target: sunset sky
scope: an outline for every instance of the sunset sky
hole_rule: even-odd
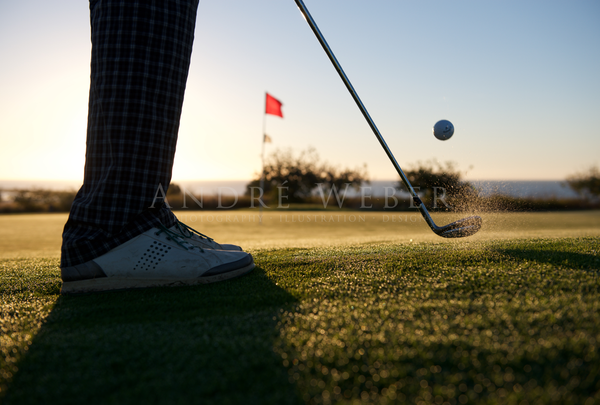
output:
[[[527,180],[564,179],[567,175],[600,164],[600,1],[590,1],[348,0],[305,0],[306,4],[402,167],[430,159],[456,162],[469,179]],[[397,179],[395,171],[292,0],[201,0],[174,170],[174,180],[249,180],[260,168],[260,159],[265,90],[283,102],[284,118],[267,116],[267,132],[274,142],[267,145],[267,154],[279,148],[305,149],[313,145],[323,160],[345,167],[366,166],[373,180]],[[22,0],[0,2],[0,180],[82,180],[83,173],[89,80],[90,35],[88,2],[80,0]],[[453,138],[444,142],[434,139],[431,128],[438,119],[451,120],[457,129]]]

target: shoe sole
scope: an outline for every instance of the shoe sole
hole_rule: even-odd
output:
[[[61,290],[61,294],[72,294],[92,292],[145,288],[169,286],[167,287],[188,286],[213,283],[239,277],[253,270],[255,266],[254,261],[250,264],[241,268],[217,275],[192,279],[177,280],[169,279],[138,279],[114,277],[106,277],[84,280],[68,282],[63,282]]]

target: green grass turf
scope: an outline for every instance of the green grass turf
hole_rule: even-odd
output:
[[[59,296],[60,282],[57,258],[3,259],[0,263],[1,326],[0,397],[7,403],[119,403],[288,404],[300,403],[533,404],[600,404],[600,242],[596,236],[582,237],[484,239],[455,242],[367,243],[321,247],[252,249],[258,269],[243,278],[206,286],[136,290],[75,296]]]
[[[431,231],[418,212],[320,211],[299,211],[285,210],[273,212],[265,209],[261,225],[257,210],[211,211],[186,211],[175,212],[182,221],[217,240],[240,245],[247,249],[266,249],[296,247],[334,246],[367,243],[379,243],[438,242],[442,240]],[[432,215],[437,224],[442,225],[469,215],[476,214],[483,216],[483,226],[480,232],[468,238],[469,241],[500,240],[547,237],[600,236],[600,211],[580,211],[576,212],[521,213],[436,213]],[[62,231],[68,214],[55,213],[51,214],[30,214],[0,215],[0,258],[46,258],[59,257]],[[445,240],[452,244],[454,240]]]

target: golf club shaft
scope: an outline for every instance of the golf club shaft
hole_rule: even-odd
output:
[[[433,229],[438,229],[430,216],[425,206],[421,201],[398,163],[360,98],[336,58],[302,0],[295,0],[296,3],[333,65],[352,96],[358,107],[367,121],[370,127],[407,188],[429,226]]]

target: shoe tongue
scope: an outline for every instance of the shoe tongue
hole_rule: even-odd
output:
[[[202,234],[197,233],[197,232],[190,228],[186,225],[182,223],[178,223],[169,228],[169,231],[173,232],[187,239],[198,240],[206,242],[207,241],[212,241],[212,238]]]
[[[176,226],[167,229],[169,232],[169,237],[173,239],[176,239],[179,244],[184,247],[188,249],[195,250],[201,250],[201,249],[194,245],[187,242],[185,237],[178,232],[179,231]]]
[[[187,239],[191,239],[193,240],[195,236],[194,234],[188,231],[188,234],[176,224],[177,225],[172,226],[169,230],[177,235],[183,240]],[[186,243],[188,242],[183,242]]]

